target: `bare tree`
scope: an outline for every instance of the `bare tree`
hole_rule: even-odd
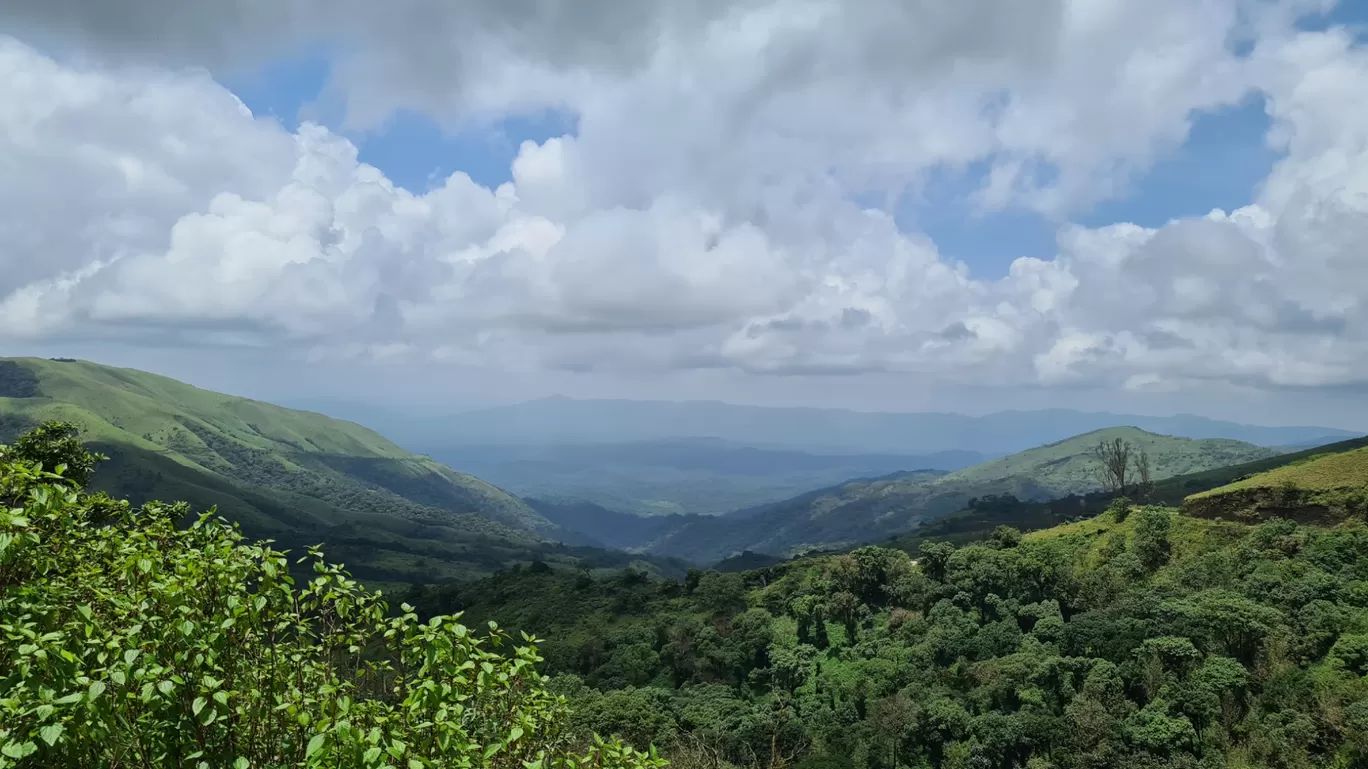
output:
[[[1154,488],[1151,463],[1146,450],[1141,448],[1132,457],[1133,461],[1135,492],[1137,498],[1142,501],[1147,501],[1152,493]]]
[[[1129,477],[1131,462],[1131,445],[1122,438],[1116,438],[1111,440],[1101,439],[1094,449],[1094,456],[1100,462],[1099,479],[1106,491],[1125,494]]]

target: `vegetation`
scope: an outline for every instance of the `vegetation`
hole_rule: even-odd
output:
[[[1368,511],[1368,448],[1357,448],[1352,450],[1321,452],[1263,472],[1245,476],[1225,485],[1189,496],[1183,505],[1194,515],[1257,518],[1273,514],[1288,515],[1305,519],[1335,519]]]
[[[298,585],[290,576],[286,554],[263,544],[248,544],[237,529],[206,513],[184,529],[174,524],[188,512],[184,504],[135,506],[79,487],[96,459],[82,450],[69,425],[47,425],[0,452],[0,768],[227,767],[527,767],[661,769],[663,760],[576,730],[564,697],[551,691],[535,666],[542,661],[530,636],[517,646],[492,623],[488,635],[476,636],[453,615],[421,623],[408,605],[392,616],[380,595],[363,590],[343,571],[310,550],[313,579]]]
[[[642,745],[656,743],[679,765],[875,769],[902,767],[1146,767],[1351,767],[1368,760],[1368,529],[1360,521],[1325,529],[1277,519],[1255,527],[1183,516],[1168,507],[1122,505],[1093,518],[1023,536],[1003,526],[988,541],[964,547],[928,542],[915,561],[900,551],[868,546],[846,554],[797,560],[744,573],[692,572],[684,583],[654,582],[627,574],[608,580],[525,569],[504,572],[472,585],[413,589],[406,597],[422,614],[455,610],[547,632],[553,638],[542,647],[556,689],[576,701],[579,723]]]
[[[201,390],[161,376],[89,363],[0,358],[0,441],[10,440],[48,419],[76,423],[91,446],[109,457],[92,479],[92,487],[138,504],[156,499],[182,499],[198,510],[212,506],[254,537],[270,537],[292,547],[327,541],[332,552],[372,585],[476,578],[513,563],[540,560],[573,569],[584,559],[594,566],[619,568],[641,558],[555,543],[581,544],[520,500],[484,482],[408,452],[357,424]],[[653,558],[652,569],[682,574],[682,566]]]
[[[1127,446],[1127,469],[1138,475],[1132,464],[1144,455],[1150,483],[1173,476],[1277,455],[1275,450],[1223,439],[1196,440],[1157,435],[1134,428],[1108,428],[949,473],[901,473],[877,479],[856,481],[802,495],[787,501],[735,513],[716,519],[690,519],[675,530],[652,538],[649,551],[706,564],[745,550],[786,555],[813,549],[843,548],[902,534],[921,524],[964,510],[972,500],[992,497],[1037,502],[1100,491],[1104,485],[1096,449],[1100,443]],[[1121,478],[1129,486],[1130,473]]]

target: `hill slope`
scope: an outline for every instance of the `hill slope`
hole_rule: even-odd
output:
[[[1103,492],[1091,492],[1043,501],[1027,501],[1008,496],[980,498],[967,508],[922,524],[887,541],[884,545],[915,554],[923,541],[973,542],[987,539],[996,527],[1003,525],[1026,531],[1044,529],[1096,515],[1107,508],[1116,495]],[[1184,505],[1192,515],[1222,517],[1222,511],[1213,509],[1206,511],[1186,500],[1208,497],[1202,493],[1272,470],[1318,457],[1352,451],[1368,447],[1368,438],[1355,438],[1293,453],[1170,477],[1157,482],[1147,501],[1172,506]]]
[[[1191,495],[1183,503],[1184,512],[1195,516],[1252,519],[1275,516],[1317,522],[1341,519],[1349,515],[1368,511],[1368,446],[1337,452],[1331,446],[1323,448],[1282,466],[1238,478],[1231,483]]]
[[[44,420],[76,422],[88,444],[111,457],[96,474],[93,487],[140,502],[151,498],[182,499],[201,509],[214,505],[254,536],[267,536],[295,546],[325,541],[361,575],[376,579],[431,581],[473,576],[556,549],[547,540],[561,534],[558,527],[517,498],[485,482],[405,451],[367,428],[321,415],[206,391],[157,375],[85,362],[0,358],[0,440],[6,440]]]
[[[1099,487],[1093,450],[1100,440],[1121,438],[1148,451],[1157,478],[1275,456],[1275,450],[1223,439],[1196,440],[1157,435],[1134,428],[1106,428],[948,474],[901,474],[843,484],[755,510],[737,511],[718,521],[694,520],[650,545],[649,551],[703,561],[717,560],[743,550],[782,555],[807,548],[832,548],[881,539],[910,530],[917,525],[970,507],[971,500],[1006,495],[1022,501],[1042,501],[1095,490]]]

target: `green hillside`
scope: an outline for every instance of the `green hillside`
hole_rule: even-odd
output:
[[[810,549],[843,548],[900,535],[922,524],[974,507],[980,499],[1007,498],[1020,502],[1045,501],[1099,490],[1101,484],[1094,449],[1100,441],[1121,439],[1148,454],[1155,479],[1276,456],[1276,450],[1225,439],[1189,439],[1158,435],[1131,427],[1102,429],[951,473],[902,473],[878,479],[855,481],[808,494],[783,502],[730,514],[717,521],[695,519],[649,544],[650,551],[702,562],[713,562],[745,550],[782,556]]]
[[[1260,518],[1275,516],[1294,517],[1300,520],[1335,520],[1368,511],[1368,446],[1338,452],[1323,447],[1286,465],[1242,476],[1228,484],[1191,495],[1184,500],[1183,507],[1189,514],[1207,517]]]
[[[1062,496],[1094,490],[1098,487],[1097,462],[1092,452],[1099,442],[1120,439],[1147,453],[1153,468],[1153,478],[1160,479],[1277,456],[1277,450],[1228,439],[1187,439],[1155,434],[1132,427],[1116,427],[1094,431],[961,470],[941,478],[941,484],[977,484],[1015,477],[1028,478],[1048,496]]]
[[[1021,500],[1010,496],[987,496],[976,499],[967,508],[921,524],[884,542],[885,546],[915,553],[924,541],[945,541],[961,544],[987,539],[997,526],[1005,525],[1028,531],[1050,528],[1076,519],[1094,516],[1106,509],[1117,495],[1111,492],[1094,491],[1042,501]],[[1357,438],[1268,458],[1175,476],[1157,481],[1145,501],[1179,507],[1188,498],[1264,472],[1314,458],[1368,447],[1368,438]]]
[[[542,558],[575,561],[570,549],[554,544],[560,529],[517,498],[481,480],[405,451],[377,434],[354,423],[199,389],[165,377],[86,362],[0,358],[0,443],[48,419],[78,424],[87,443],[111,458],[98,471],[92,486],[138,502],[154,499],[182,499],[201,509],[214,505],[253,536],[271,537],[294,546],[327,541],[331,553],[363,576],[374,581],[441,581],[479,576],[513,562]]]

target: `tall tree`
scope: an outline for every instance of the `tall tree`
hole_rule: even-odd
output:
[[[1132,456],[1134,475],[1134,491],[1137,498],[1143,502],[1147,502],[1153,490],[1152,464],[1146,450],[1142,446]]]
[[[1105,490],[1125,495],[1131,467],[1131,445],[1121,437],[1109,440],[1105,439],[1100,440],[1094,449],[1094,456],[1100,462],[1099,478]]]

